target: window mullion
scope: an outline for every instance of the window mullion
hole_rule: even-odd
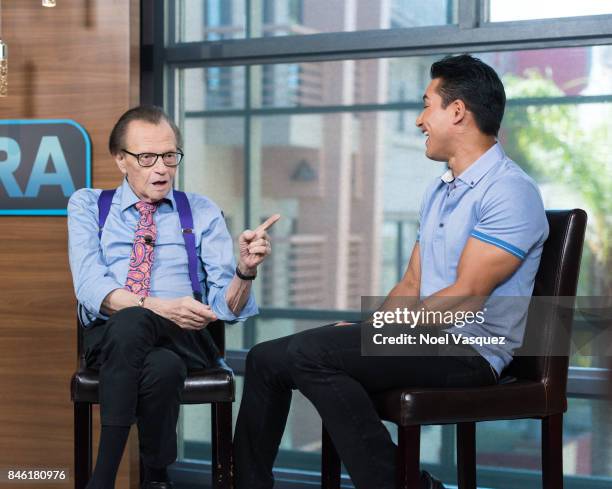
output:
[[[481,5],[482,2],[488,0],[458,0],[458,24],[461,29],[471,29],[479,27],[481,19],[480,15]]]

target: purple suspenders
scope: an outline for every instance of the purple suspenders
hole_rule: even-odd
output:
[[[103,190],[100,195],[98,201],[99,220],[98,218],[99,225],[99,232],[98,234],[101,238],[102,231],[109,213],[112,200],[116,190]]]
[[[192,288],[194,298],[201,302],[202,300],[202,292],[201,285],[198,278],[197,271],[197,257],[195,236],[193,232],[193,218],[190,205],[185,192],[175,190],[173,193],[177,207],[188,259],[188,267]]]
[[[195,235],[193,233],[193,218],[189,202],[185,193],[181,191],[174,190],[173,192],[179,216],[184,241],[188,259],[188,269],[194,298],[201,302],[202,300],[202,290],[201,285],[198,279],[197,268],[198,259],[197,256]],[[109,213],[115,190],[103,190],[100,195],[98,200],[99,222],[99,236],[101,236],[103,228]]]

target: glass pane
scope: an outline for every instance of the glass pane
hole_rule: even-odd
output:
[[[179,185],[181,189],[202,194],[210,198],[223,210],[230,233],[236,238],[244,228],[244,117],[205,117],[204,114],[219,110],[241,108],[244,104],[244,67],[229,67],[225,68],[193,68],[178,70],[176,75],[178,90],[174,97],[177,102],[178,123],[183,133],[185,158],[179,169]]]
[[[430,80],[429,71],[431,64],[444,55],[409,57],[261,65],[252,67],[255,93],[252,103],[254,107],[273,108],[314,107],[387,104],[395,103],[412,104],[411,108],[421,108],[422,95]],[[491,53],[479,53],[481,57],[495,68],[501,76],[510,77],[511,84],[516,77],[547,78],[553,80],[558,89],[552,90],[533,83],[529,92],[515,94],[512,87],[508,87],[509,98],[574,96],[579,95],[609,95],[611,90],[607,80],[607,74],[612,64],[612,52],[610,47],[599,46],[591,48],[569,48]],[[402,127],[414,124],[414,120],[404,118],[397,123]]]
[[[477,53],[483,60],[494,67],[504,82],[508,99],[529,98],[544,98],[604,95],[608,97],[612,94],[612,87],[608,78],[612,65],[612,46],[594,46],[592,47],[581,47],[489,53]],[[590,100],[562,100],[566,103],[572,102],[584,104],[584,111],[594,102]],[[504,118],[504,126],[509,122]],[[521,80],[526,80],[521,84]]]
[[[169,24],[174,30],[174,36],[170,36],[172,42],[182,43],[187,42],[214,41],[245,38],[246,21],[245,0],[171,0],[166,2],[169,19]]]
[[[233,67],[188,68],[176,70],[176,82],[178,86],[177,96],[183,116],[188,118],[198,115],[203,111],[213,111],[245,108],[245,67]]]
[[[261,86],[254,91],[261,96],[253,98],[254,107],[319,107],[339,105],[354,105],[409,102],[416,104],[420,107],[423,93],[429,81],[429,66],[440,57],[428,56],[388,59],[387,58],[325,62],[312,62],[258,66],[253,68],[254,78]],[[408,123],[414,125],[414,119]]]
[[[244,170],[243,119],[238,117],[204,118],[186,117],[181,122],[184,139],[185,160],[181,163],[179,179],[181,189],[205,195],[211,199],[223,210],[230,233],[237,237],[244,228]]]
[[[322,33],[401,28],[450,24],[456,21],[456,2],[451,0],[432,0],[425,2],[414,0],[393,0],[386,2],[373,2],[369,0],[356,0],[350,3],[343,0],[254,0],[259,4],[261,14],[254,19],[252,37],[269,36],[304,35]]]
[[[456,0],[429,0],[425,2],[418,0],[393,0],[382,2],[367,0],[357,0],[350,2],[343,0],[251,0],[250,37],[260,37],[298,35],[429,26],[452,24],[456,22]],[[221,40],[246,38],[246,0],[180,0],[176,2],[167,2],[170,24],[175,31],[171,38],[176,42],[216,41]]]
[[[612,14],[612,0],[583,0],[579,1],[569,0],[539,0],[535,2],[531,0],[489,0],[489,13],[491,22],[513,21],[524,20],[558,18],[595,15],[608,14]]]
[[[601,488],[612,482],[612,405],[602,400],[570,399],[568,412],[564,415],[563,464],[565,475],[584,476],[603,476]],[[477,449],[479,466],[487,466],[491,468],[506,468],[538,471],[534,476],[538,477],[541,469],[541,429],[539,420],[510,420],[477,424]],[[485,476],[486,480],[482,480],[479,474],[479,480],[484,486],[503,487],[510,477],[506,473],[502,476]]]

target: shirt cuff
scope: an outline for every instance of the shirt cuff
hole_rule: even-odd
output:
[[[95,282],[95,285],[90,288],[87,292],[87,297],[83,298],[78,297],[80,302],[90,315],[103,319],[108,318],[101,311],[102,304],[107,295],[114,290],[122,288],[123,287],[110,277],[104,277],[104,278]]]
[[[250,317],[257,315],[259,311],[252,291],[250,292],[248,300],[238,315],[234,314],[228,307],[225,297],[229,285],[221,289],[217,289],[218,291],[212,299],[211,308],[219,320],[222,320],[231,324],[240,321],[244,321]]]
[[[498,247],[499,248],[504,250],[522,260],[526,258],[527,252],[503,240],[493,236],[481,232],[477,230],[473,230],[471,233],[471,236],[479,240]]]

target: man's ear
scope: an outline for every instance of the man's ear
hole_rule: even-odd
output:
[[[119,169],[125,177],[126,175],[127,177],[127,163],[126,158],[124,153],[120,151],[115,155],[114,156],[115,161]]]
[[[449,107],[452,111],[452,120],[454,124],[458,124],[462,122],[465,118],[467,110],[465,104],[461,99],[457,99],[451,103]]]

